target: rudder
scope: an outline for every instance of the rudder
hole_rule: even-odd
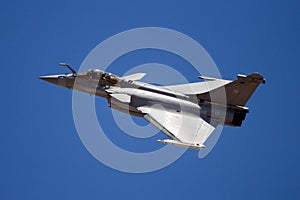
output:
[[[221,87],[205,93],[199,94],[197,96],[200,101],[210,101],[211,103],[211,96],[213,96],[214,97],[224,93],[225,88],[227,104],[232,105],[244,106],[258,86],[260,83],[264,84],[265,80],[263,76],[257,73],[253,73],[247,76],[243,75],[238,75],[237,77],[238,79],[225,85]],[[224,103],[222,102],[218,102],[218,98],[213,98],[213,102],[216,103]]]

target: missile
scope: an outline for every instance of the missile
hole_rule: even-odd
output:
[[[178,141],[169,139],[166,139],[162,140],[158,140],[156,141],[164,144],[169,144],[176,145],[176,146],[188,148],[195,149],[199,150],[201,148],[205,148],[205,145],[201,144],[193,144],[185,143]]]

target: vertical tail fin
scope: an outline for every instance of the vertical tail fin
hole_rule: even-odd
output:
[[[238,79],[227,84],[219,88],[200,94],[196,95],[200,101],[211,101],[211,96],[218,96],[218,94],[222,94],[223,89],[225,89],[226,94],[227,104],[234,105],[244,106],[258,86],[258,85],[262,83],[264,84],[265,80],[263,76],[257,73],[253,73],[247,76],[243,75],[238,75]],[[218,99],[214,100],[214,103],[223,103],[221,102],[215,102]]]

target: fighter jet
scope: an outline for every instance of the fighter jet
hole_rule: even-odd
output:
[[[236,80],[233,81],[207,77],[199,76],[203,81],[185,84],[166,86],[158,86],[138,81],[146,75],[145,73],[138,73],[121,77],[98,69],[91,69],[85,72],[78,73],[66,63],[60,63],[60,65],[68,68],[72,72],[64,74],[38,77],[45,81],[67,88],[81,91],[90,94],[106,98],[111,108],[136,116],[142,117],[167,135],[170,139],[162,139],[156,141],[166,144],[171,144],[182,147],[196,149],[205,148],[205,143],[214,130],[219,125],[224,125],[236,127],[241,126],[249,110],[245,105],[260,83],[265,83],[264,77],[258,73],[254,73],[247,75],[238,75]]]

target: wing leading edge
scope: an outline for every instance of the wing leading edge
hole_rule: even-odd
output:
[[[215,127],[208,123],[200,117],[195,115],[182,112],[178,112],[161,108],[145,107],[140,107],[137,109],[144,114],[144,118],[168,136],[174,140],[167,139],[163,140],[157,140],[160,142],[167,144],[171,144],[184,147],[189,148],[199,149],[205,147],[204,143],[215,129]]]

